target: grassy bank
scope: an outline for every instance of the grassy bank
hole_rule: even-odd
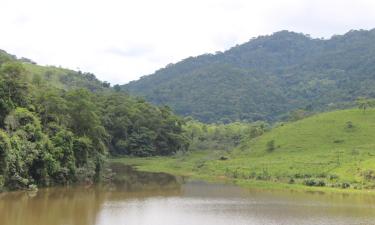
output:
[[[139,170],[165,172],[178,175],[188,176],[193,178],[209,180],[220,180],[226,182],[234,182],[243,186],[249,187],[315,190],[351,192],[373,192],[375,184],[375,110],[369,110],[364,112],[357,109],[351,109],[320,114],[297,122],[282,124],[262,136],[252,140],[246,141],[237,148],[229,152],[223,151],[206,151],[194,152],[168,157],[136,158],[127,158],[113,159],[116,161],[137,166]]]
[[[233,177],[225,173],[222,173],[223,168],[220,168],[220,163],[216,164],[218,160],[224,152],[220,151],[209,151],[205,152],[193,152],[183,155],[168,157],[149,157],[145,158],[133,157],[127,157],[111,159],[111,162],[121,163],[134,166],[140,171],[155,172],[163,172],[179,176],[183,176],[195,180],[204,180],[210,182],[215,182],[236,184],[242,187],[248,188],[285,190],[304,191],[318,191],[344,193],[366,193],[375,194],[375,192],[371,190],[359,190],[351,188],[344,189],[340,188],[322,187],[312,187],[297,183],[293,184],[286,183],[272,179],[268,180],[259,180],[250,178],[238,177]]]

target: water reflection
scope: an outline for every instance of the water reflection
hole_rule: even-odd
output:
[[[154,195],[156,194],[165,195],[163,194],[170,195],[174,193],[179,194],[181,187],[181,183],[183,183],[183,178],[178,178],[169,174],[163,173],[156,173],[137,171],[131,167],[115,163],[117,164],[112,164],[112,170],[116,175],[112,184],[112,190],[115,190],[123,192],[124,191],[135,194],[139,194],[143,195],[148,192]]]
[[[96,224],[97,217],[106,202],[126,202],[130,199],[144,199],[153,196],[168,197],[181,195],[181,184],[182,180],[168,174],[162,173],[148,173],[136,171],[130,167],[119,164],[115,164],[111,167],[116,174],[113,183],[100,185],[93,187],[85,187],[81,186],[73,187],[63,187],[42,189],[35,193],[31,192],[22,192],[0,193],[0,225],[91,225]]]
[[[74,188],[55,188],[42,190],[34,196],[24,192],[20,192],[4,194],[0,197],[0,224],[5,225],[33,225],[62,224],[67,225],[80,224],[84,225],[95,224],[96,216],[99,212],[100,209],[106,198],[105,194],[94,189]]]
[[[364,195],[349,195],[271,191],[252,190],[242,189],[231,185],[209,184],[201,182],[192,182],[184,183],[183,179],[160,173],[146,173],[134,171],[130,168],[115,164],[113,168],[118,174],[114,184],[87,188],[81,187],[42,189],[35,195],[22,192],[4,193],[0,195],[0,225],[48,225],[52,224],[61,225],[110,225],[114,224],[131,225],[229,225],[274,225],[289,224],[308,225],[312,224],[329,225],[360,225],[375,224],[375,198]]]

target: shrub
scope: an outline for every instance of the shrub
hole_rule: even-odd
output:
[[[334,180],[339,178],[337,175],[333,174],[332,174],[327,177],[331,180]]]
[[[308,180],[304,180],[303,184],[307,186],[317,186],[321,187],[326,186],[325,182],[323,180],[319,180],[309,179]]]
[[[347,121],[349,122],[346,122],[346,127],[347,129],[351,129],[355,127],[354,126],[352,122],[351,121]]]
[[[345,189],[350,187],[350,184],[349,183],[345,183],[345,182],[341,184],[341,188]]]
[[[275,150],[275,141],[273,140],[271,140],[267,142],[266,147],[267,151],[270,152],[271,152]]]
[[[226,156],[222,156],[218,159],[224,161],[230,159]]]
[[[375,171],[373,170],[367,170],[361,173],[361,174],[366,181],[374,181],[375,179]]]

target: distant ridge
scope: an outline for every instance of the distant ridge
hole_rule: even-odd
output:
[[[178,63],[170,65],[138,80],[122,86],[123,90],[136,95],[142,96],[154,103],[161,105],[167,104],[178,113],[184,116],[192,116],[204,122],[226,122],[240,120],[250,121],[261,120],[275,121],[286,117],[290,111],[301,109],[317,111],[333,108],[344,108],[352,105],[353,100],[360,96],[375,97],[375,29],[371,30],[353,30],[343,35],[336,35],[329,39],[314,39],[307,35],[288,31],[280,31],[268,36],[261,36],[241,45],[236,46],[222,53],[212,54],[206,54],[196,57],[190,57]]]

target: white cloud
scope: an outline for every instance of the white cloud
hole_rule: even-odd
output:
[[[74,69],[79,68],[96,74],[100,79],[116,83],[125,83],[151,73],[171,62],[176,62],[184,58],[209,52],[222,51],[236,44],[240,44],[255,36],[272,33],[279,30],[286,29],[310,34],[314,37],[329,37],[334,34],[341,34],[351,29],[369,29],[375,27],[375,2],[371,0],[283,0],[128,0],[0,0],[0,25],[2,32],[0,36],[0,48],[17,55],[30,58],[41,64],[58,65]]]

